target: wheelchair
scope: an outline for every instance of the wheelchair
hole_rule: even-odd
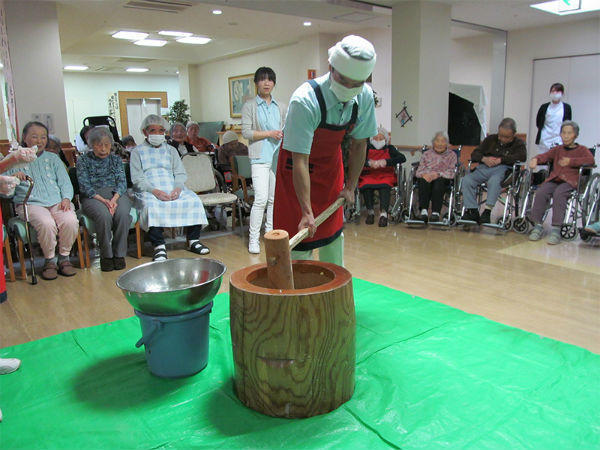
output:
[[[455,152],[457,158],[457,162],[454,169],[454,174],[443,200],[443,205],[447,208],[446,212],[440,215],[440,221],[428,222],[430,226],[450,227],[455,225],[459,217],[457,217],[457,211],[461,209],[462,197],[460,194],[461,181],[464,174],[464,169],[460,162],[460,157],[462,146],[451,150]],[[415,199],[415,192],[418,188],[416,173],[419,166],[418,162],[412,164],[411,172],[406,183],[407,188],[405,197],[406,201],[402,214],[403,221],[410,226],[425,226],[426,222],[416,218],[418,210]],[[421,149],[422,154],[429,148],[425,144]]]
[[[114,142],[122,145],[122,142],[119,136],[117,126],[114,118],[110,116],[90,116],[83,119],[83,125],[93,127],[100,126],[104,126],[108,127],[113,137]]]
[[[501,192],[497,201],[503,205],[503,211],[502,216],[497,219],[495,223],[487,223],[481,224],[482,226],[495,229],[499,231],[508,231],[512,228],[514,219],[519,217],[520,205],[520,200],[528,176],[527,172],[524,168],[527,164],[524,162],[517,162],[507,169],[503,180],[501,183]],[[483,183],[477,187],[476,195],[477,201],[479,206],[485,203],[484,195],[487,191],[487,184]],[[475,221],[459,219],[458,224],[465,225],[467,230],[471,225],[477,225]],[[475,170],[472,166],[474,161],[470,160],[466,171],[469,173]],[[461,211],[461,217],[465,214],[466,208],[463,203]]]
[[[600,237],[600,234],[594,233],[586,230],[585,228],[591,224],[600,221],[600,177],[597,173],[592,175],[587,187],[588,191],[588,197],[586,198],[587,216],[584,226],[580,230],[580,238],[585,242],[590,242],[592,239]]]
[[[582,228],[593,222],[594,215],[597,219],[598,210],[600,182],[600,174],[591,172],[597,165],[584,165],[579,168],[578,186],[571,194],[567,202],[567,208],[560,232],[563,239],[572,241],[577,236],[579,229],[577,224],[581,223]],[[524,191],[522,208],[519,217],[513,222],[513,229],[518,233],[525,234],[529,232],[533,225],[528,216],[533,203],[538,186],[544,181],[545,177],[535,181],[532,171],[528,169],[522,172],[526,173],[526,178],[523,187]],[[547,177],[552,170],[551,164],[541,165],[537,167],[546,167],[545,173]],[[542,219],[544,222],[552,206],[551,201]],[[596,147],[591,147],[590,152],[595,155]]]

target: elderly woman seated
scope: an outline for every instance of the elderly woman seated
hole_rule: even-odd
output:
[[[369,139],[367,147],[366,159],[364,167],[359,178],[358,186],[365,200],[365,205],[367,209],[367,215],[366,224],[374,224],[374,194],[376,190],[379,192],[380,214],[378,224],[379,227],[386,227],[388,222],[387,213],[389,208],[391,189],[396,182],[396,176],[394,170],[397,164],[401,164],[407,160],[394,146],[389,144],[390,135],[385,128],[379,127],[377,135]]]
[[[165,128],[167,124],[162,117],[152,114],[143,119],[141,130],[146,139],[131,152],[131,176],[136,196],[136,205],[140,211],[140,224],[147,232],[154,248],[153,261],[167,260],[167,255],[163,233],[163,227],[187,227],[186,233],[190,252],[203,255],[209,253],[209,249],[199,241],[201,226],[208,223],[202,202],[197,195],[184,187],[187,176],[177,150],[165,142]]]
[[[94,127],[87,137],[88,145],[92,150],[79,158],[76,166],[80,192],[82,211],[95,223],[100,250],[100,266],[102,271],[122,270],[126,267],[125,258],[127,250],[127,238],[132,219],[130,215],[131,203],[126,194],[127,188],[125,170],[120,156],[110,152],[113,145],[113,136],[107,128],[101,127]]]
[[[237,133],[230,130],[224,133],[222,139],[223,145],[220,146],[218,150],[218,165],[223,170],[231,170],[230,161],[232,156],[248,156],[248,148],[244,143],[239,142]]]
[[[191,121],[187,123],[187,142],[192,145],[197,152],[208,152],[214,149],[214,145],[207,139],[199,136],[199,132],[200,128],[197,122]]]
[[[169,134],[170,136],[166,141],[169,145],[176,149],[181,157],[189,153],[194,153],[195,151],[192,145],[186,141],[186,127],[182,123],[178,122],[174,122],[171,126]]]

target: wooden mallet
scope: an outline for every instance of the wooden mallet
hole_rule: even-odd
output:
[[[279,289],[294,289],[294,284],[291,259],[291,250],[295,247],[309,235],[309,228],[304,228],[290,239],[288,233],[284,230],[272,230],[264,235],[266,257],[268,278],[272,288]],[[316,228],[332,215],[336,210],[344,205],[345,199],[340,197],[319,215],[315,220]]]

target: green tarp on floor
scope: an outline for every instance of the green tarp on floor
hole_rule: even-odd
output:
[[[232,364],[227,294],[217,296],[211,318],[209,366],[196,376],[178,380],[163,380],[148,374],[143,351],[133,348],[140,334],[137,317],[71,332],[1,350],[1,356],[22,358],[23,364],[18,372],[0,377],[0,403],[5,419],[0,425],[0,448],[217,448],[425,448],[537,448],[541,449],[600,448],[600,357],[588,351],[493,322],[438,303],[417,298],[392,289],[354,279],[357,325],[356,392],[350,401],[330,414],[302,420],[274,419],[249,410],[236,399],[232,386]]]

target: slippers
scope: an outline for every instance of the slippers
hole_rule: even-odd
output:
[[[190,245],[190,246],[188,250],[191,252],[201,255],[205,255],[209,253],[210,253],[210,249],[202,244],[200,241],[197,241]]]
[[[155,249],[153,255],[153,261],[164,261],[168,259],[166,249],[162,248],[158,248],[160,249]]]

